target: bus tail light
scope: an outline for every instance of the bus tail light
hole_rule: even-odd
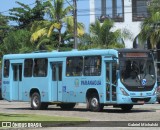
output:
[[[121,91],[123,95],[128,96],[130,95],[122,88],[120,88]]]

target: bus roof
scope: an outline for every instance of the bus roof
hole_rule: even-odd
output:
[[[117,50],[113,49],[93,49],[91,50],[86,50],[80,51],[76,50],[61,52],[56,51],[48,52],[35,52],[31,53],[19,54],[8,54],[3,56],[3,59],[15,59],[30,58],[54,58],[59,57],[74,56],[79,56],[94,55],[113,55],[118,57],[118,55]]]
[[[3,59],[15,59],[32,58],[54,58],[58,57],[75,56],[81,56],[94,55],[92,56],[97,55],[109,55],[118,57],[118,52],[150,52],[146,50],[132,49],[91,49],[89,50],[84,50],[80,51],[76,50],[61,52],[56,51],[48,52],[41,51],[37,52],[30,53],[18,54],[8,54],[3,56]]]

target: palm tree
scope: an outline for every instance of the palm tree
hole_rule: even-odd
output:
[[[50,18],[50,20],[40,21],[41,22],[36,22],[33,25],[32,30],[34,30],[33,28],[39,28],[37,29],[36,29],[31,38],[32,43],[33,42],[37,41],[39,37],[43,36],[47,36],[49,39],[57,30],[58,34],[58,49],[61,43],[62,45],[62,28],[65,27],[64,30],[68,32],[68,33],[72,33],[74,32],[70,30],[73,30],[73,16],[69,16],[69,14],[73,9],[73,7],[69,6],[65,8],[64,7],[64,0],[52,0],[48,0],[48,7],[46,9],[47,14],[49,14]],[[83,24],[79,23],[78,24],[78,34],[80,35],[84,33],[84,28]],[[52,1],[53,1],[53,5],[52,6]],[[38,26],[41,25],[41,27]]]
[[[109,46],[115,45],[119,42],[117,42],[118,40],[121,36],[121,31],[119,30],[112,31],[111,29],[113,28],[114,22],[110,20],[108,20],[108,19],[104,21],[102,25],[101,24],[99,20],[95,20],[97,21],[95,23],[90,25],[90,32],[92,40],[93,45],[94,44],[97,44],[102,46],[106,48],[109,48]]]
[[[149,17],[144,20],[141,25],[140,39],[143,41],[149,40],[151,45],[152,50],[153,49],[157,47],[156,46],[159,42],[160,44],[160,10],[159,6],[155,6],[157,5],[160,5],[160,1],[158,0],[153,0],[152,2],[151,0],[150,7],[148,9],[149,13]]]
[[[142,24],[141,27],[140,37],[142,41],[148,40],[149,39],[151,44],[151,48],[155,48],[158,42],[159,44],[160,40],[160,12],[155,12],[157,13],[152,14],[150,17],[145,19]]]

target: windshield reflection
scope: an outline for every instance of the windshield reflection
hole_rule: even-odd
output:
[[[120,61],[120,71],[121,79],[122,83],[123,83],[128,86],[146,86],[153,85],[155,83],[156,79],[154,65],[153,60],[145,58],[139,58],[135,59],[134,57],[134,59],[130,58],[127,58]]]

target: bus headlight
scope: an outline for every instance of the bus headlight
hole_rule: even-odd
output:
[[[120,88],[121,91],[123,95],[128,96],[130,95],[122,88]]]
[[[153,95],[157,95],[157,92],[158,88],[155,88],[154,93],[153,91]]]

